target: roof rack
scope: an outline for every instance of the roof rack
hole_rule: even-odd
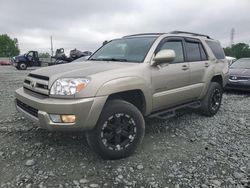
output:
[[[123,38],[130,37],[138,36],[149,35],[161,35],[166,33],[139,33],[141,34],[136,34],[124,36]]]
[[[201,36],[205,37],[209,39],[211,39],[210,36],[202,34],[195,33],[182,31],[171,31],[173,32],[169,32],[169,34],[189,34],[195,36]]]

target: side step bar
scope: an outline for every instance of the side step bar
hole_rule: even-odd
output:
[[[150,118],[156,118],[164,120],[168,119],[175,116],[176,114],[176,110],[177,110],[189,107],[189,108],[196,109],[200,107],[201,105],[200,101],[196,101],[194,102],[193,102],[177,106],[176,107],[164,110],[158,111],[148,116]]]

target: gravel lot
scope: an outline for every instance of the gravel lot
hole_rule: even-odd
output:
[[[224,94],[222,107],[215,117],[207,118],[189,110],[179,112],[177,117],[164,121],[152,119],[146,121],[146,133],[142,144],[137,150],[135,154],[128,158],[114,161],[104,161],[91,151],[87,144],[83,133],[72,133],[50,132],[38,128],[16,112],[13,102],[15,89],[21,87],[24,76],[32,70],[19,71],[9,66],[0,66],[0,166],[0,187],[7,187],[93,187],[172,187],[176,188],[183,187],[199,187],[203,188],[214,187],[250,187],[250,93],[244,93],[228,92]]]

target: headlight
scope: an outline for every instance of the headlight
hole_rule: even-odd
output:
[[[54,82],[50,90],[50,94],[53,95],[73,95],[85,88],[90,81],[90,79],[84,78],[61,78],[63,79],[59,79]]]

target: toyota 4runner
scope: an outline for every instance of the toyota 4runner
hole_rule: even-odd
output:
[[[92,149],[105,159],[116,159],[126,157],[132,154],[144,137],[145,127],[144,117],[151,117],[165,119],[174,116],[176,110],[185,107],[197,108],[203,114],[207,116],[214,116],[220,108],[223,90],[228,78],[228,64],[223,51],[218,41],[212,39],[208,36],[200,34],[178,31],[167,33],[151,33],[131,35],[110,41],[97,50],[87,61],[38,69],[28,74],[25,79],[22,88],[16,90],[16,108],[30,119],[39,122],[39,126],[48,130],[85,131],[87,136],[87,140]]]

